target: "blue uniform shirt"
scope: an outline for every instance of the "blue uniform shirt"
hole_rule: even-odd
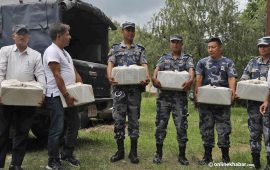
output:
[[[243,74],[241,78],[241,80],[256,79],[261,79],[262,77],[266,80],[267,80],[267,76],[270,65],[270,61],[268,60],[266,64],[263,63],[262,58],[263,57],[256,57],[252,59],[248,62],[248,63],[244,70]]]
[[[237,77],[237,74],[234,63],[231,59],[228,58],[223,56],[219,59],[215,60],[211,58],[213,57],[208,56],[198,61],[196,68],[196,73],[197,75],[201,75],[203,76],[203,80],[202,85],[211,85],[225,87],[229,87],[228,80],[229,77]]]
[[[129,49],[123,42],[116,44],[115,43],[112,47],[109,52],[108,57],[109,55],[108,62],[112,62],[114,65],[115,66],[127,66],[135,64],[138,65],[147,64],[147,62],[145,54],[145,48],[142,46],[138,44],[131,44],[131,48]]]
[[[159,60],[157,65],[155,66],[159,67],[159,70],[162,71],[172,70],[173,71],[177,70],[178,71],[188,71],[190,67],[191,68],[194,68],[193,60],[191,56],[182,53],[180,57],[176,59],[173,58],[172,53],[170,53],[162,56]]]

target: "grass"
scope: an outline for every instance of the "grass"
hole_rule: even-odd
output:
[[[164,143],[164,150],[163,163],[159,165],[152,164],[152,159],[155,152],[155,140],[154,136],[155,130],[155,118],[156,112],[155,97],[144,97],[142,103],[142,109],[140,123],[140,135],[138,147],[138,154],[141,162],[137,165],[131,164],[127,156],[129,152],[130,145],[130,141],[127,135],[125,142],[126,154],[124,160],[114,163],[110,163],[109,158],[116,150],[116,145],[113,136],[113,125],[103,124],[97,124],[92,128],[80,130],[79,137],[79,142],[76,148],[75,154],[81,161],[81,169],[84,170],[108,170],[106,169],[115,170],[155,169],[159,170],[190,169],[214,169],[250,169],[246,167],[218,167],[200,166],[197,162],[203,157],[203,148],[199,127],[198,113],[190,102],[189,106],[189,112],[190,116],[188,118],[189,123],[188,134],[189,142],[188,140],[186,155],[190,162],[190,166],[181,166],[177,161],[178,151],[178,147],[175,128],[171,116],[167,131],[167,136]],[[251,163],[251,157],[249,145],[249,134],[247,126],[247,117],[246,109],[238,107],[232,108],[231,118],[232,122],[231,147],[230,151],[231,161],[235,163]],[[43,147],[33,147],[38,146],[38,142],[32,138],[29,144],[30,146],[25,157],[23,164],[23,169],[30,170],[44,169],[47,163],[47,149]],[[219,148],[216,146],[213,151],[213,156],[214,162],[221,162],[221,154]],[[265,165],[265,150],[263,146],[262,155],[262,164]],[[9,165],[10,161],[10,154],[6,161],[6,169]],[[67,166],[67,169],[73,169]]]

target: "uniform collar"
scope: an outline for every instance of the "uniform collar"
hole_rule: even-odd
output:
[[[127,46],[124,42],[123,40],[120,44],[122,46],[120,47],[127,48]],[[131,45],[131,48],[135,48],[135,44],[133,42]]]
[[[211,61],[218,61],[224,58],[222,55],[219,59],[214,59],[210,56],[208,56],[210,62]]]
[[[180,55],[176,60],[181,58],[185,55],[184,54],[182,50]],[[171,60],[172,58],[174,61],[173,54],[172,52],[168,54]]]
[[[258,63],[260,64],[264,64],[262,60],[262,58],[264,57],[260,56],[258,58]],[[268,64],[270,61],[270,57],[269,59],[266,64]]]

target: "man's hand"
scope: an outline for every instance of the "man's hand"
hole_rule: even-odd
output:
[[[44,96],[43,94],[42,99],[38,104],[41,106],[39,107],[43,107],[45,103],[44,100],[45,102],[45,95]]]
[[[161,84],[159,80],[155,78],[152,79],[153,85],[153,86],[160,89],[161,88]]]
[[[193,96],[194,94],[194,101],[197,102],[198,98],[198,90],[195,89],[194,92]]]
[[[268,101],[264,101],[262,105],[260,107],[260,113],[264,116],[267,112],[268,105]]]
[[[149,84],[150,80],[149,78],[147,79],[146,79],[142,81],[140,81],[140,85],[145,86],[147,86]]]
[[[192,80],[187,80],[187,82],[186,80],[182,86],[184,91],[188,91],[190,88],[193,82]]]
[[[65,94],[64,98],[65,98],[66,103],[68,107],[74,106],[74,102],[77,102],[77,99],[76,99],[72,96],[67,93],[68,95]]]
[[[239,100],[240,98],[236,93],[235,96],[235,100]]]
[[[235,92],[232,92],[231,101],[232,104],[236,99],[236,97],[237,97]]]
[[[109,83],[112,85],[117,85],[118,83],[118,81],[117,83],[113,77],[108,77]]]

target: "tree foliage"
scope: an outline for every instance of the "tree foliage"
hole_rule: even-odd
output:
[[[256,45],[257,39],[263,36],[265,31],[266,9],[266,0],[249,0],[247,7],[243,12],[239,12],[236,0],[166,0],[165,5],[158,13],[154,14],[151,21],[143,28],[136,28],[136,36],[135,41],[145,46],[147,51],[147,56],[151,72],[161,55],[170,51],[168,47],[169,41],[168,39],[171,34],[181,34],[184,38],[184,51],[193,56],[195,63],[201,58],[207,56],[207,47],[205,41],[210,37],[219,37],[223,40],[224,46],[224,55],[229,57],[234,60],[240,77],[244,68],[251,57],[257,55],[257,47]],[[116,32],[110,33],[110,43],[121,41],[121,28]]]

